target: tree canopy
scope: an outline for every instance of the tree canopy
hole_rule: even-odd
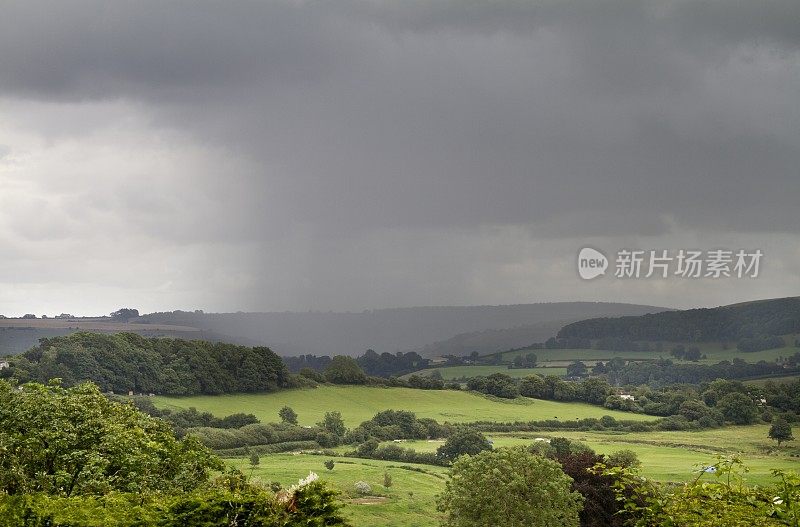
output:
[[[16,388],[6,380],[0,382],[0,491],[10,495],[36,492],[67,497],[74,495],[102,495],[112,491],[140,493],[176,489],[191,490],[207,481],[209,470],[223,468],[218,459],[191,436],[178,441],[168,423],[144,414],[131,405],[114,402],[105,397],[95,385],[87,383],[66,389],[54,381],[47,385],[32,383]]]
[[[11,374],[22,382],[32,381],[45,382],[52,378],[60,378],[66,387],[89,381],[96,383],[102,390],[125,394],[129,392],[174,395],[215,394],[242,392],[263,392],[274,391],[287,386],[289,374],[281,358],[266,347],[248,347],[229,344],[162,338],[147,338],[131,333],[105,334],[80,332],[65,336],[41,339],[39,345],[12,360]]]
[[[581,495],[571,490],[572,480],[563,471],[557,462],[531,453],[521,447],[481,452],[474,456],[462,456],[453,463],[452,475],[438,501],[438,509],[447,515],[442,524],[447,527],[466,527],[496,525],[511,527],[578,527],[582,501]]]

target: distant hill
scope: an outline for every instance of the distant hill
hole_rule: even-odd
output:
[[[19,354],[37,345],[40,338],[50,338],[68,335],[81,331],[89,331],[103,333],[129,332],[149,337],[179,337],[215,341],[221,340],[217,336],[193,327],[162,324],[158,325],[147,325],[115,321],[107,317],[89,318],[76,318],[65,319],[36,319],[0,318],[0,356]]]
[[[313,312],[234,313],[170,312],[145,315],[137,319],[137,323],[164,324],[193,327],[238,344],[265,345],[282,355],[316,354],[321,355],[349,354],[358,355],[371,348],[379,352],[389,352],[415,350],[428,356],[472,351],[479,341],[480,349],[493,350],[526,345],[553,335],[563,325],[570,322],[600,316],[638,315],[663,311],[662,307],[614,303],[570,302],[491,306],[453,306],[397,308],[366,311],[359,313]],[[444,342],[455,337],[456,341],[449,343]],[[479,331],[487,334],[478,337]],[[467,332],[473,336],[461,336]]]
[[[594,318],[568,324],[558,334],[559,338],[576,337],[593,339],[616,338],[637,341],[731,341],[766,336],[777,336],[800,332],[800,297],[784,298],[756,301],[714,308],[673,311],[637,316],[625,316],[617,318]]]

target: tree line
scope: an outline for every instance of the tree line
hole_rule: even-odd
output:
[[[289,372],[279,356],[266,347],[249,347],[204,341],[163,338],[148,338],[132,333],[106,334],[79,332],[64,336],[41,339],[39,345],[10,360],[11,367],[2,371],[5,376],[15,378],[21,382],[35,381],[45,383],[54,378],[60,378],[65,386],[72,386],[85,381],[92,381],[104,391],[120,394],[136,393],[174,395],[217,394],[239,392],[270,392],[289,386]]]

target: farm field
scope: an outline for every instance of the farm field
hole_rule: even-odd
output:
[[[435,496],[443,490],[447,472],[446,468],[395,462],[342,457],[331,457],[294,453],[262,456],[258,467],[252,468],[246,459],[230,459],[225,462],[265,482],[279,482],[284,486],[292,484],[312,471],[340,491],[346,504],[346,513],[356,527],[380,526],[395,527],[417,526],[424,527],[439,525],[435,509]],[[566,437],[584,442],[599,453],[607,454],[620,449],[629,449],[635,452],[642,462],[641,474],[660,481],[685,481],[698,476],[697,466],[715,463],[717,455],[738,453],[751,471],[745,476],[749,484],[767,485],[773,481],[770,475],[771,469],[800,470],[800,459],[791,456],[800,454],[800,448],[785,444],[779,447],[767,438],[768,425],[754,425],[696,432],[652,432],[632,434],[601,432],[566,432],[507,434],[487,434],[496,447],[532,444],[537,437]],[[402,441],[401,446],[421,451],[434,451],[442,441]],[[355,481],[365,480],[372,488],[373,499],[358,499],[353,486]],[[392,486],[387,489],[382,486],[384,471],[392,477]],[[333,459],[337,462],[331,472],[322,465],[326,459]],[[336,449],[340,454],[350,450],[348,445]],[[702,475],[710,480],[713,475]]]
[[[512,400],[495,399],[473,393],[447,390],[419,390],[415,389],[354,386],[321,386],[314,389],[289,390],[268,394],[247,394],[208,396],[174,397],[159,396],[151,398],[157,407],[174,409],[194,407],[221,417],[239,412],[252,413],[263,422],[278,422],[278,411],[284,406],[289,406],[297,412],[300,425],[312,425],[321,420],[327,411],[340,411],[347,427],[353,427],[371,418],[379,411],[390,409],[414,411],[418,417],[429,417],[441,422],[508,421],[523,421],[553,419],[570,420],[608,415],[620,420],[651,420],[655,417],[625,412],[621,412],[581,403],[568,403],[520,398]]]
[[[750,483],[765,484],[771,482],[771,469],[800,470],[800,458],[790,457],[800,454],[800,447],[785,443],[779,447],[767,437],[769,425],[751,425],[693,432],[652,432],[628,433],[589,431],[574,432],[570,431],[498,434],[486,434],[495,447],[526,445],[538,438],[564,437],[585,443],[600,454],[608,454],[621,449],[633,450],[642,462],[642,475],[661,481],[684,481],[697,476],[696,465],[714,463],[717,455],[739,454],[750,470],[746,478]],[[443,443],[424,441],[404,441],[401,446],[421,451],[434,451]]]
[[[548,363],[579,360],[593,363],[599,360],[605,361],[617,356],[628,360],[654,360],[660,358],[676,359],[670,356],[670,350],[678,344],[682,344],[686,347],[695,346],[708,357],[698,363],[715,363],[725,360],[731,361],[737,357],[747,362],[772,361],[782,357],[788,357],[800,351],[794,344],[799,335],[788,335],[783,337],[788,345],[780,348],[747,353],[737,350],[735,341],[726,344],[719,342],[680,343],[670,342],[661,342],[662,351],[644,351],[643,352],[585,349],[555,349],[521,350],[501,353],[504,362],[510,362],[514,357],[532,352],[536,354],[539,363],[546,366]]]
[[[454,366],[424,369],[405,376],[403,378],[407,378],[411,375],[429,375],[435,371],[439,372],[444,380],[449,380],[460,379],[463,377],[486,376],[495,373],[502,373],[517,378],[526,377],[530,375],[537,374],[544,376],[551,375],[562,377],[566,375],[566,367],[546,367],[528,368],[510,369],[505,365],[467,365],[463,366]]]
[[[442,491],[446,478],[447,468],[365,459],[336,457],[334,469],[330,471],[322,465],[330,457],[299,454],[277,454],[261,457],[259,466],[253,469],[247,459],[229,459],[227,463],[264,482],[280,482],[285,488],[313,472],[341,493],[341,497],[346,504],[345,513],[355,527],[433,527],[439,525],[434,497]],[[358,481],[365,481],[372,487],[371,498],[361,498],[355,492],[353,484]],[[382,485],[385,472],[392,477],[392,486],[387,489]]]

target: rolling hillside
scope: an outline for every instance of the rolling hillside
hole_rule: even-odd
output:
[[[666,309],[654,306],[608,303],[572,302],[490,306],[454,306],[381,309],[354,313],[317,312],[251,313],[202,313],[181,311],[143,315],[138,321],[143,322],[189,326],[229,337],[226,341],[250,345],[265,345],[282,355],[317,354],[331,355],[340,354],[357,355],[370,348],[380,352],[415,350],[428,356],[434,356],[446,352],[459,353],[472,350],[471,343],[479,339],[483,350],[509,349],[508,343],[527,344],[553,335],[563,324],[592,317],[634,315],[658,312]],[[491,330],[481,337],[475,333]],[[468,337],[458,337],[465,333],[476,334]],[[443,342],[456,336],[456,342]]]
[[[800,332],[800,297],[783,298],[749,302],[707,309],[696,309],[656,313],[639,316],[625,316],[617,318],[594,318],[565,325],[558,334],[559,338],[574,337],[592,339],[614,338],[636,341],[670,341],[674,342],[689,341],[733,341],[745,338],[784,335]]]

